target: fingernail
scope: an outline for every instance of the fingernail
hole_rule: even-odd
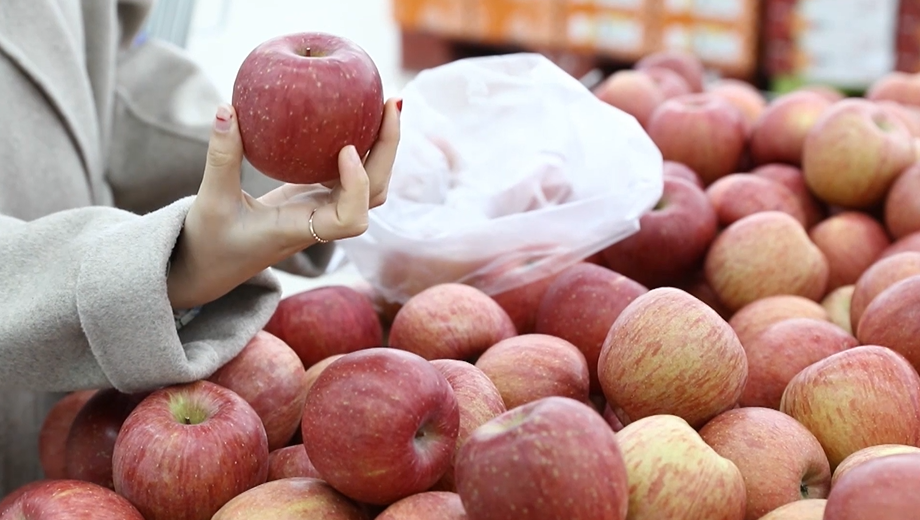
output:
[[[403,105],[403,101],[404,100],[400,99],[396,102],[396,107],[399,112],[401,113]]]
[[[222,133],[226,133],[230,130],[232,122],[232,113],[228,106],[222,105],[218,107],[214,125],[215,130]]]
[[[348,146],[347,157],[348,161],[355,165],[361,165],[361,159],[357,151],[355,146],[351,145]]]

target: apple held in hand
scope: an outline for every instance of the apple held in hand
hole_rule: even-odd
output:
[[[38,444],[39,458],[45,478],[50,479],[66,479],[65,466],[65,447],[71,426],[75,418],[87,401],[95,394],[97,390],[82,390],[67,394],[62,398],[50,409],[43,422],[39,432]]]
[[[504,520],[520,518],[530,520],[626,520],[628,493],[626,468],[614,433],[600,415],[587,405],[565,397],[548,397],[510,410],[479,427],[462,446],[457,462],[456,477],[458,492],[469,517],[475,520]]]
[[[300,520],[311,519],[334,520],[371,520],[360,506],[341,494],[324,481],[312,478],[286,478],[265,483],[255,487],[235,497],[225,504],[210,520]]]
[[[255,410],[240,396],[228,389],[207,381],[198,381],[193,383],[177,385],[157,390],[142,401],[126,419],[116,441],[112,460],[115,491],[133,503],[147,520],[208,520],[230,499],[266,481],[268,470],[268,440],[262,422]]]
[[[428,490],[444,475],[451,463],[459,431],[459,406],[453,390],[447,380],[430,362],[415,354],[391,348],[373,348],[346,355],[329,365],[321,374],[308,394],[303,414],[302,433],[307,454],[324,480],[350,498],[375,505],[387,505],[413,494]]]
[[[89,482],[74,480],[47,480],[24,485],[20,492],[14,491],[18,496],[0,508],[0,520],[145,520],[144,516],[127,500],[110,489]]]
[[[257,46],[242,62],[234,83],[232,101],[238,115],[245,156],[254,167],[267,176],[284,182],[308,184],[339,180],[338,156],[345,146],[354,145],[360,157],[364,158],[378,137],[383,118],[384,104],[382,82],[377,67],[366,52],[348,39],[324,33],[300,33],[276,37]]]
[[[433,491],[420,493],[407,497],[391,505],[375,518],[376,520],[469,520],[459,495],[453,492]]]
[[[734,331],[714,310],[684,291],[673,288],[657,288],[639,297],[626,307],[612,326],[603,344],[598,363],[598,375],[603,391],[609,402],[616,403],[632,421],[653,415],[668,414],[680,417],[695,427],[700,427],[713,417],[737,405],[748,376],[748,365],[743,348]]]
[[[829,494],[823,520],[903,520],[916,517],[920,506],[920,495],[917,491],[917,482],[920,482],[920,453],[901,453],[878,458],[864,463],[850,471],[838,481]]]
[[[707,423],[700,431],[701,438],[720,455],[733,462],[738,468],[744,479],[747,498],[746,520],[758,520],[766,514],[788,503],[811,498],[826,498],[830,488],[831,474],[827,458],[820,443],[805,427],[787,415],[772,409],[756,407],[746,407],[725,412]]]
[[[741,520],[745,518],[747,497],[743,476],[735,464],[712,449],[688,423],[679,417],[668,415],[655,415],[635,421],[616,434],[626,464],[629,482],[629,520],[671,519],[692,520]]]

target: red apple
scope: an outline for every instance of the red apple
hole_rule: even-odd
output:
[[[375,520],[469,520],[459,495],[453,492],[433,491],[416,494],[396,502],[383,511]]]
[[[302,433],[307,454],[324,480],[350,498],[375,505],[385,505],[430,488],[441,478],[450,466],[459,431],[459,407],[454,392],[446,379],[430,362],[413,353],[390,348],[373,348],[349,354],[330,364],[321,374],[308,394],[303,414]]]
[[[514,518],[533,520],[582,520],[595,519],[626,520],[629,495],[626,469],[615,435],[600,415],[586,404],[563,397],[548,397],[510,410],[476,429],[461,449],[457,463],[456,476],[458,492],[469,517],[476,520],[506,520]]]
[[[329,356],[348,353],[367,348],[382,346],[383,340],[382,326],[375,310],[365,296],[350,287],[342,286],[328,286],[313,289],[290,296],[281,300],[269,322],[265,325],[265,330],[282,340],[296,352],[307,369]]]
[[[598,363],[598,375],[604,394],[610,402],[616,403],[632,421],[653,415],[668,414],[680,417],[696,428],[712,418],[737,404],[748,376],[747,360],[742,345],[728,323],[709,307],[687,293],[675,288],[658,288],[638,297],[626,307],[611,327],[603,344]]]
[[[679,96],[665,101],[651,115],[646,130],[662,153],[663,159],[683,163],[695,171],[707,185],[724,176],[737,170],[746,144],[747,124],[742,112],[733,105],[713,94],[704,93]]]
[[[703,92],[705,69],[700,58],[694,54],[680,49],[667,49],[653,52],[641,58],[633,67],[637,70],[644,70],[652,68],[666,68],[678,73],[683,77],[693,92]]]
[[[778,97],[770,102],[752,126],[750,136],[750,149],[752,158],[755,164],[760,165],[771,163],[783,163],[797,166],[801,164],[804,144],[806,136],[818,119],[833,103],[820,94],[808,91],[795,91]]]
[[[884,219],[888,230],[895,239],[900,239],[913,233],[920,232],[920,199],[917,195],[920,191],[920,163],[915,163],[899,175],[891,187],[885,201],[884,212]]]
[[[920,75],[901,71],[892,71],[879,78],[871,84],[867,90],[865,95],[868,100],[879,101],[883,100],[896,102],[904,105],[920,107]]]
[[[445,377],[454,392],[459,407],[459,428],[452,461],[442,477],[433,489],[443,491],[456,492],[454,463],[462,445],[476,428],[505,412],[507,408],[501,394],[495,384],[482,370],[467,362],[447,359],[430,361],[432,365]]]
[[[248,402],[261,418],[267,434],[270,451],[283,447],[291,440],[300,425],[303,407],[307,391],[305,369],[297,353],[281,340],[268,332],[259,331],[237,356],[214,373],[209,380],[233,391]]]
[[[920,479],[920,453],[901,453],[871,460],[855,468],[837,482],[828,497],[823,520],[902,520],[915,517],[920,506],[920,493],[916,493],[916,484]]]
[[[707,91],[721,97],[736,106],[744,115],[751,126],[760,116],[765,109],[767,104],[766,99],[760,91],[748,82],[730,78],[723,78],[713,83],[707,87]]]
[[[4,496],[0,498],[0,518],[5,518],[3,515],[7,510],[12,508],[13,504],[18,500],[20,496],[24,495],[33,489],[45,486],[47,482],[54,480],[65,480],[63,479],[41,479],[26,483],[14,489]]]
[[[565,340],[576,346],[584,355],[588,365],[591,391],[596,393],[601,389],[597,376],[597,361],[605,338],[611,326],[626,306],[638,296],[648,291],[645,287],[629,278],[603,267],[585,263],[581,263],[564,270],[548,288],[538,310],[535,331],[539,334],[554,336]]]
[[[703,183],[698,174],[687,166],[681,163],[673,161],[663,161],[663,177],[666,179],[670,177],[675,178],[680,178],[693,184],[700,188],[704,188]]]
[[[811,240],[801,223],[788,214],[775,211],[764,211],[744,217],[723,230],[713,243],[705,260],[706,279],[722,301],[730,310],[738,310],[748,304],[764,297],[780,295],[798,295],[814,300],[821,300],[826,293],[829,270],[827,259]]]
[[[66,478],[65,448],[68,435],[73,421],[86,402],[95,394],[97,390],[82,390],[69,393],[59,400],[47,413],[39,431],[38,446],[39,458],[45,478],[50,479],[62,479]]]
[[[920,275],[920,252],[904,252],[877,261],[862,274],[855,284],[850,307],[850,319],[855,332],[865,310],[874,299],[885,290],[897,282],[913,276]]]
[[[737,311],[728,322],[735,331],[743,345],[747,344],[772,325],[784,320],[794,318],[808,318],[829,321],[827,311],[819,304],[814,301],[800,296],[788,295],[777,295],[756,300]]]
[[[903,252],[920,252],[920,232],[914,232],[897,240],[880,255],[879,259],[883,259]]]
[[[673,283],[688,275],[700,265],[709,246],[715,238],[717,230],[717,218],[715,210],[702,189],[682,179],[665,176],[662,196],[656,206],[640,218],[640,227],[639,231],[605,249],[602,254],[605,265],[612,270],[630,278],[645,286],[659,286]],[[669,250],[667,255],[660,254],[663,249]]]
[[[833,474],[831,481],[832,488],[848,472],[864,463],[874,459],[891,455],[903,453],[920,453],[920,447],[896,444],[883,444],[868,447],[857,451],[844,459],[837,467]]]
[[[825,358],[800,371],[789,383],[783,395],[780,410],[795,419],[809,429],[821,443],[828,457],[832,471],[848,456],[865,447],[881,444],[900,444],[917,445],[920,440],[920,376],[903,356],[885,347],[867,345],[851,348]]]
[[[604,102],[619,109],[636,118],[640,125],[645,127],[651,114],[665,99],[664,93],[650,76],[640,71],[625,69],[613,73],[595,89],[595,95]]]
[[[903,355],[916,369],[920,370],[920,320],[917,313],[920,308],[920,275],[916,275],[894,283],[876,296],[866,308],[857,326],[857,337],[862,344],[882,345]]]
[[[495,301],[502,307],[514,323],[518,334],[526,334],[533,333],[535,329],[536,314],[543,296],[551,283],[555,280],[557,275],[553,274],[519,286],[515,288],[492,296]]]
[[[760,520],[823,520],[823,516],[827,501],[826,499],[806,499],[789,503],[774,510],[761,518]]]
[[[127,500],[110,489],[85,481],[57,479],[59,480],[46,480],[28,484],[20,488],[20,492],[14,491],[18,496],[0,508],[0,520],[145,520],[144,516]]]
[[[852,297],[855,290],[855,285],[848,285],[839,288],[829,293],[821,303],[827,313],[829,321],[847,332],[847,334],[854,335],[854,331],[850,318]]]
[[[268,444],[265,429],[257,413],[244,399],[232,391],[207,380],[162,388],[156,391],[142,401],[126,419],[116,441],[112,460],[115,491],[133,503],[147,520],[208,520],[232,498],[266,481],[268,470]]]
[[[747,498],[743,476],[736,465],[713,450],[685,420],[671,415],[657,415],[641,419],[628,425],[615,435],[623,451],[629,479],[629,519],[650,518],[692,520],[743,520],[745,516]]]
[[[113,452],[119,432],[128,416],[147,394],[126,394],[113,389],[106,389],[96,392],[85,404],[74,419],[66,440],[64,456],[66,478],[90,482],[114,490],[112,464]]]
[[[899,174],[915,161],[916,155],[913,138],[903,124],[884,109],[866,99],[852,98],[834,104],[823,113],[808,133],[803,149],[802,168],[806,183],[815,195],[829,204],[854,209],[869,208],[883,201],[889,189]]]
[[[706,193],[718,217],[720,226],[724,227],[752,214],[765,211],[779,211],[790,215],[800,222],[803,226],[807,226],[807,217],[798,197],[783,185],[763,177],[742,173],[735,173],[721,178],[709,186]]]
[[[827,321],[807,318],[793,318],[778,322],[747,342],[744,346],[748,361],[749,373],[748,381],[740,400],[741,407],[762,407],[779,409],[784,390],[795,375],[812,364],[832,355],[858,345],[857,339],[839,327]]]
[[[821,250],[828,262],[829,274],[827,290],[831,291],[845,285],[855,284],[864,271],[870,267],[881,254],[891,243],[886,231],[880,223],[866,213],[854,211],[846,211],[828,218],[815,226],[809,232],[809,236],[814,244]]]
[[[651,66],[638,71],[649,76],[657,85],[664,95],[664,99],[668,99],[682,95],[693,93],[693,90],[683,75],[671,69],[659,66]]]
[[[700,431],[701,438],[720,455],[734,463],[742,474],[745,484],[747,499],[746,520],[758,520],[768,513],[786,504],[805,499],[825,499],[830,489],[831,474],[827,458],[820,443],[806,428],[787,415],[773,409],[754,407],[746,407],[725,412],[708,422]]]
[[[371,520],[361,507],[321,480],[312,478],[286,478],[265,483],[255,487],[233,498],[216,513],[211,520],[297,520],[312,519],[335,520]]]
[[[322,478],[310,460],[302,443],[281,448],[270,452],[268,461],[269,467],[268,472],[267,481],[272,481],[287,478]]]
[[[880,106],[901,122],[908,130],[911,135],[915,138],[920,137],[920,108],[901,104],[897,102],[886,100],[880,100],[875,103]]]
[[[575,346],[562,338],[541,334],[530,334],[506,339],[489,348],[477,361],[476,366],[495,384],[507,409],[513,409],[533,401],[552,396],[566,397],[583,402],[588,401],[590,380],[588,364],[584,354]]]
[[[806,228],[809,229],[825,217],[826,211],[821,202],[811,193],[806,184],[801,170],[795,166],[777,163],[768,163],[751,170],[752,174],[766,178],[781,184],[791,191],[798,199],[805,213],[806,219]]]
[[[236,110],[246,158],[258,170],[267,176],[281,181],[298,184],[311,184],[339,180],[339,153],[345,146],[354,145],[360,158],[364,158],[379,135],[384,111],[383,88],[378,69],[369,55],[352,41],[338,36],[320,33],[298,33],[273,38],[257,46],[242,62],[233,85],[232,103]]]

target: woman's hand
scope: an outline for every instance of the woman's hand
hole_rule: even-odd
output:
[[[364,163],[351,145],[339,153],[340,181],[321,185],[284,185],[257,199],[243,192],[241,185],[242,143],[235,113],[229,105],[220,108],[214,123],[203,179],[197,196],[188,214],[176,248],[167,283],[169,298],[175,309],[193,308],[216,300],[265,269],[317,243],[354,237],[363,233],[368,227],[368,210],[385,202],[399,138],[399,101],[392,99],[386,103],[381,134]]]

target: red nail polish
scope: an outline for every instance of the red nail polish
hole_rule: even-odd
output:
[[[396,106],[397,110],[400,112],[402,111],[403,101],[402,99],[401,99],[397,101]]]
[[[230,110],[225,104],[218,107],[214,124],[216,130],[220,132],[227,132],[231,127],[232,112]]]

